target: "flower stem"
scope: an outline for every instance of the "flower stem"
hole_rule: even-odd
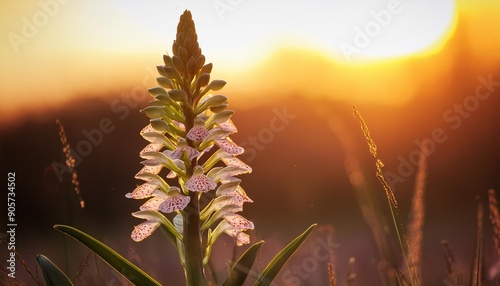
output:
[[[185,269],[186,281],[188,286],[205,286],[205,278],[203,266],[203,256],[201,229],[199,197],[198,193],[189,191],[190,201],[184,211],[183,230],[184,249],[185,257]],[[195,118],[192,107],[184,106],[184,113],[186,117],[186,133],[194,126],[194,118]],[[190,177],[193,173],[193,169],[195,165],[195,159],[193,159],[187,171],[188,171]],[[193,142],[187,138],[187,144],[194,148]],[[185,91],[189,92],[189,88]]]
[[[185,270],[187,285],[190,286],[201,286],[205,285],[205,280],[203,266],[202,237],[201,239],[200,224],[199,207],[198,194],[190,191],[190,202],[185,210],[184,221],[184,242],[185,264]]]

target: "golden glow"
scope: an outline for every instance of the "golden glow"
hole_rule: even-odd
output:
[[[0,107],[2,118],[21,116],[19,109],[59,106],[77,96],[105,96],[143,84],[143,80],[156,65],[161,63],[161,55],[170,49],[179,16],[184,9],[190,9],[195,19],[201,47],[208,60],[214,63],[214,76],[229,81],[225,92],[239,94],[232,102],[252,98],[254,103],[279,96],[302,95],[321,98],[325,97],[354,103],[364,101],[388,104],[402,104],[415,96],[422,85],[433,84],[439,89],[438,79],[429,80],[446,74],[453,68],[451,52],[463,45],[472,52],[477,63],[490,66],[495,64],[500,46],[500,38],[490,36],[500,34],[500,27],[492,24],[500,17],[498,1],[469,2],[465,1],[440,1],[428,7],[427,1],[334,1],[327,5],[325,1],[304,1],[284,4],[274,1],[187,1],[176,3],[165,1],[127,1],[111,0],[95,1],[42,0],[34,2],[21,1],[0,4],[5,16],[1,20],[0,31],[6,40],[1,42],[0,67],[1,86]],[[356,46],[355,38],[359,30],[372,32],[365,46]],[[358,49],[348,60],[342,49],[347,43]]]

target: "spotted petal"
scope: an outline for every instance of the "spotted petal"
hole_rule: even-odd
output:
[[[159,143],[151,143],[146,146],[146,147],[141,150],[139,154],[141,154],[141,155],[146,152],[157,152],[161,150],[163,146],[163,144]]]
[[[160,173],[160,172],[163,167],[162,165],[150,166],[145,165],[136,175],[136,177],[147,173],[152,174],[156,174]]]
[[[240,246],[251,243],[250,242],[250,236],[247,234],[242,232],[238,232],[236,235],[236,242],[237,246]]]
[[[207,192],[216,188],[216,184],[214,180],[203,174],[203,168],[199,166],[196,166],[195,169],[193,176],[187,181],[185,185],[188,190],[196,192]]]
[[[238,230],[243,231],[250,229],[254,229],[254,224],[250,221],[240,215],[236,214],[231,214],[233,215],[224,215],[223,217],[226,222],[233,228]]]
[[[228,166],[235,166],[240,167],[248,171],[248,173],[250,173],[252,172],[252,168],[239,159],[233,156],[228,155],[226,156],[222,156],[221,160]]]
[[[139,186],[131,193],[127,193],[126,196],[128,198],[139,199],[151,197],[156,190],[158,189],[158,185],[148,183],[144,183]]]
[[[238,131],[236,126],[234,124],[231,119],[228,120],[224,122],[216,124],[220,129],[231,132],[232,133],[236,133]]]
[[[236,144],[228,137],[224,139],[220,139],[215,141],[216,145],[220,147],[222,149],[227,153],[233,155],[239,155],[243,153],[244,151],[244,149]]]
[[[160,223],[156,221],[146,221],[134,227],[134,229],[132,232],[131,237],[134,241],[139,242],[150,236],[158,227]]]
[[[164,202],[166,198],[161,196],[156,196],[150,199],[145,203],[141,206],[140,205],[140,210],[142,211],[149,210],[153,210],[155,211],[159,210],[159,206]]]
[[[182,210],[187,206],[190,200],[190,197],[179,194],[172,196],[170,196],[162,202],[159,206],[159,211],[166,213],[171,213],[175,211]]]
[[[143,128],[140,132],[140,134],[141,136],[145,134],[146,133],[153,133],[151,132],[160,133],[154,129],[151,124],[149,124]]]

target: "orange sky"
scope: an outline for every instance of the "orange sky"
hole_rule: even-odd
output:
[[[422,26],[410,27],[413,22],[404,20],[415,16],[409,13],[411,7],[395,6],[391,20],[368,40],[368,48],[359,48],[363,52],[376,54],[372,60],[355,54],[351,62],[337,49],[344,43],[353,44],[357,29],[366,28],[384,10],[389,10],[390,1],[381,1],[369,7],[358,5],[339,7],[331,18],[338,17],[341,24],[352,16],[356,20],[340,29],[336,22],[328,22],[331,26],[305,25],[326,8],[318,2],[315,7],[307,6],[312,12],[306,15],[303,21],[286,22],[298,18],[292,4],[278,11],[282,14],[265,13],[248,4],[228,8],[202,7],[201,2],[188,1],[184,8],[179,2],[169,10],[172,15],[162,22],[155,22],[156,17],[141,19],[141,12],[129,2],[121,7],[117,1],[81,2],[66,0],[46,0],[29,2],[0,4],[3,12],[1,31],[3,35],[0,74],[0,101],[1,125],[26,115],[28,111],[46,110],[59,107],[76,96],[95,97],[155,84],[150,71],[161,62],[162,53],[169,49],[174,36],[178,15],[186,8],[192,9],[202,48],[209,61],[214,63],[213,77],[227,80],[228,84],[223,93],[227,94],[232,102],[238,104],[249,99],[254,104],[270,98],[298,94],[359,102],[373,102],[385,104],[402,104],[417,95],[422,85],[434,85],[436,93],[447,87],[442,78],[453,68],[459,51],[472,58],[472,69],[485,74],[497,67],[500,57],[500,25],[491,25],[500,19],[500,3],[496,1],[457,1],[448,23],[439,37],[418,51],[402,55],[405,45],[417,44],[418,38],[408,38],[409,31],[424,33],[432,31],[433,25],[424,30],[423,23],[436,19],[436,27],[441,13],[445,16],[445,12],[421,10]],[[276,25],[275,34],[270,33],[260,36],[256,33]],[[395,55],[377,56],[384,46]],[[242,19],[246,11],[252,18],[249,26]],[[153,16],[158,15],[156,1],[151,1]],[[269,18],[286,24],[268,24]],[[258,22],[252,12],[263,14]],[[324,41],[326,30],[333,38]],[[296,2],[297,9],[304,9],[302,2]],[[204,34],[217,38],[212,42]],[[148,5],[140,7],[148,13]],[[227,37],[216,35],[227,33]]]

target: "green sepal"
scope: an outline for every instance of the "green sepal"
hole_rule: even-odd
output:
[[[177,239],[182,240],[182,238],[181,234],[177,231],[175,227],[170,220],[169,220],[159,212],[150,210],[145,210],[143,211],[139,211],[132,213],[133,216],[139,218],[148,220],[152,220],[160,223],[163,227],[165,231],[169,232],[169,235],[171,235]]]
[[[162,87],[170,89],[174,89],[175,88],[173,83],[170,78],[166,76],[161,76],[163,77],[157,77],[156,79],[158,84]],[[165,75],[167,75],[166,71],[164,74]],[[164,69],[161,70],[165,71]]]
[[[211,90],[214,91],[220,90],[221,89],[225,86],[226,82],[227,81],[221,80],[212,80],[200,93],[201,97]]]
[[[172,58],[168,55],[163,55],[163,59],[165,66],[165,67],[169,67],[173,66]]]
[[[220,112],[212,114],[209,118],[205,123],[205,126],[209,131],[215,124],[219,124],[224,122],[230,119],[230,118],[234,113],[234,111],[232,110],[225,110]]]
[[[168,96],[169,94],[170,98],[176,101],[185,102],[187,102],[187,95],[185,91],[178,89],[173,89],[169,91],[168,92]]]
[[[150,88],[147,90],[150,95],[154,97],[157,97],[158,95],[167,94],[167,92],[164,88],[160,87],[152,87],[154,88]],[[157,80],[158,81],[165,79],[169,81],[171,81],[168,78],[158,77]]]
[[[160,118],[164,119],[167,123],[171,123],[172,119],[180,122],[184,122],[185,118],[181,112],[179,111],[177,103],[171,104],[166,104],[158,98],[158,97],[169,96],[167,95],[158,95],[157,99],[150,102],[150,106],[149,106],[140,111],[144,113],[150,118]]]
[[[151,125],[156,131],[161,132],[170,132],[171,129],[170,128],[169,124],[163,120],[159,118],[154,118],[150,120]]]
[[[175,83],[181,85],[182,81],[182,79],[180,75],[175,67],[165,67],[167,66],[163,67],[163,75],[167,78],[171,80],[173,88],[175,88]],[[161,83],[159,82],[157,83],[161,85]]]
[[[219,162],[221,159],[221,155],[225,152],[221,149],[219,149],[211,155],[203,164],[202,166],[204,170],[208,170],[215,166],[215,164]]]
[[[216,140],[224,138],[225,138],[232,133],[231,132],[220,129],[213,131],[201,142],[199,146],[199,151],[204,150],[210,146],[211,146],[213,141]]]
[[[197,59],[198,70],[199,69],[201,69],[204,65],[206,59],[204,55],[201,54]]]
[[[285,264],[288,260],[295,252],[309,235],[316,226],[316,224],[313,224],[304,232],[296,238],[277,254],[266,267],[258,278],[254,285],[255,286],[269,286]]]
[[[162,285],[138,267],[129,261],[109,247],[91,236],[75,228],[64,225],[55,225],[54,228],[72,237],[86,246],[105,261],[109,265],[121,274],[125,278],[135,285]]]
[[[228,105],[227,103],[223,103],[223,104],[216,106],[214,106],[210,107],[210,111],[214,113],[218,113],[226,109]]]
[[[237,166],[226,166],[218,172],[211,177],[213,180],[217,182],[221,180],[222,178],[231,176],[229,177],[232,177],[244,174],[250,173],[250,170]]]
[[[181,168],[174,163],[173,159],[172,159],[161,152],[145,152],[141,154],[141,157],[148,159],[150,157],[151,157],[160,161],[164,166],[173,171],[179,176],[181,177],[185,177],[186,175],[186,170]]]
[[[172,58],[172,61],[174,66],[178,71],[182,72],[184,69],[184,63],[180,57],[176,55],[175,54]]]
[[[206,109],[221,105],[227,103],[227,97],[223,95],[217,94],[219,95],[215,95],[208,98],[206,98],[206,100],[202,102],[196,107],[195,112],[196,115],[206,110]]]
[[[171,187],[170,186],[168,183],[166,183],[164,179],[158,175],[150,173],[144,173],[142,174],[138,174],[134,177],[137,179],[140,179],[145,181],[148,183],[152,183],[156,185],[166,194]]]
[[[202,73],[197,79],[196,85],[198,89],[202,89],[200,88],[207,86],[210,80],[210,74],[208,73]]]
[[[164,135],[160,133],[154,132],[147,132],[143,134],[142,133],[142,137],[146,139],[148,141],[152,143],[160,143],[170,150],[175,150],[176,148],[176,146]]]
[[[210,74],[212,70],[213,66],[213,64],[211,63],[209,63],[205,65],[201,68],[200,73],[201,74],[206,73]]]
[[[264,242],[265,241],[259,241],[251,246],[245,251],[234,265],[222,285],[223,286],[238,286],[243,285],[249,273],[251,273],[251,269],[260,250]]]
[[[141,110],[140,111],[150,118],[160,118],[165,117],[167,116],[165,112],[161,106],[156,106],[152,105],[154,106],[148,106]]]
[[[201,227],[202,232],[203,231],[209,228],[226,214],[233,213],[233,214],[237,212],[242,211],[243,207],[241,205],[234,203],[229,204],[225,205],[221,208],[218,210],[211,212],[211,209],[212,205],[216,203],[215,201],[210,207],[210,208],[205,211],[204,216],[205,217],[207,217],[203,223]],[[221,196],[219,200],[219,202],[222,200],[230,200],[230,201],[234,198],[230,196]]]
[[[40,254],[36,256],[36,260],[42,271],[46,286],[72,286],[73,284],[69,278],[49,259],[45,256]]]
[[[215,167],[211,169],[207,172],[207,174],[206,175],[211,178],[214,179],[219,171],[222,170],[223,167]]]

